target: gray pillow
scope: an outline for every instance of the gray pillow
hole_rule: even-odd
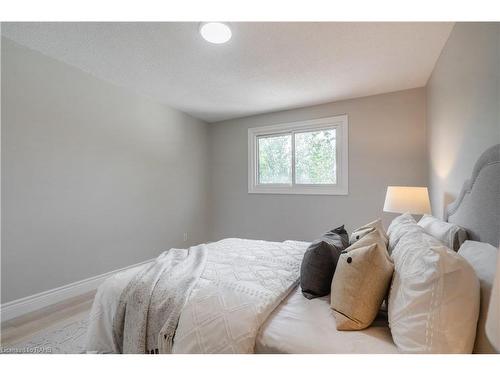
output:
[[[304,256],[301,266],[300,282],[302,293],[306,298],[311,299],[324,296],[330,294],[331,284],[340,254],[349,244],[348,234],[343,225],[326,233],[320,238],[311,243]]]

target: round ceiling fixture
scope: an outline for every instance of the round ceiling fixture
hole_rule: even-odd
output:
[[[203,38],[207,41],[211,43],[217,44],[221,44],[225,43],[231,39],[232,34],[231,30],[227,24],[218,22],[205,22],[200,24],[199,31]]]

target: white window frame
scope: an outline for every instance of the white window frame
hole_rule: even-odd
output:
[[[248,193],[257,194],[296,194],[319,195],[348,195],[348,116],[344,114],[336,116],[305,121],[286,123],[248,129]],[[316,130],[326,130],[329,129],[336,129],[336,152],[337,168],[336,172],[337,184],[295,184],[295,160],[294,134],[304,132]],[[275,136],[282,134],[292,134],[292,184],[258,184],[258,137]]]

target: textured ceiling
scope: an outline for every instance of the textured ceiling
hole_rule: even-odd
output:
[[[18,43],[79,68],[100,78],[147,96],[209,122],[363,96],[424,86],[447,39],[453,23],[231,23],[233,36],[229,43],[222,45],[209,44],[199,36],[197,23],[2,23],[2,34]]]

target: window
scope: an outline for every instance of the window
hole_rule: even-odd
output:
[[[249,143],[249,173],[248,177],[249,193],[306,194],[319,194],[346,195],[348,191],[348,124],[347,115],[334,117],[248,129]]]

